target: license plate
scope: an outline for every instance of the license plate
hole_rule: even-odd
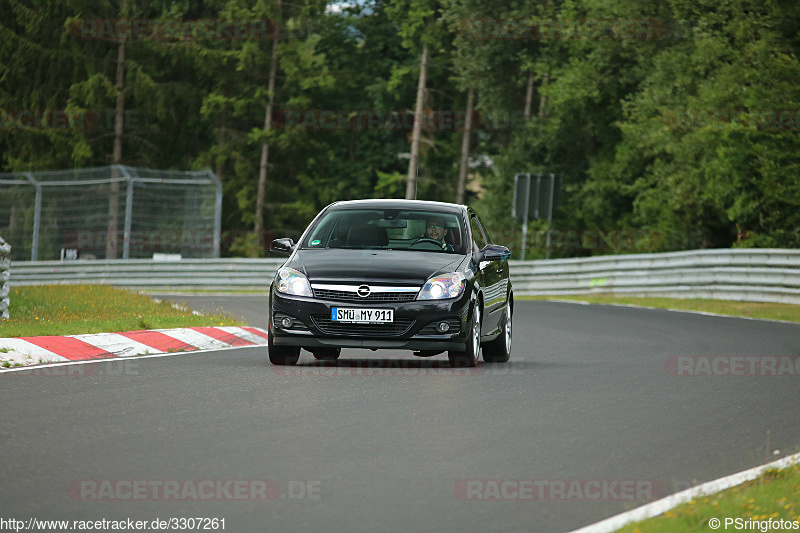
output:
[[[331,320],[338,322],[361,323],[389,323],[393,322],[393,309],[347,308],[342,308],[334,307],[331,311]]]

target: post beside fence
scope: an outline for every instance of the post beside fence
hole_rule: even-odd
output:
[[[10,289],[8,282],[10,275],[10,260],[8,256],[11,250],[11,246],[0,235],[0,319],[9,319]]]

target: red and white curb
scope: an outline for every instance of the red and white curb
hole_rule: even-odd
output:
[[[51,336],[0,338],[0,360],[14,367],[53,363],[162,354],[252,346],[267,345],[268,334],[264,329],[252,327],[193,327],[185,328],[90,334],[63,336]]]

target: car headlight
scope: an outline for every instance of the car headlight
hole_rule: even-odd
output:
[[[278,272],[276,280],[277,284],[276,288],[278,292],[289,295],[304,296],[312,296],[313,294],[307,278],[301,273],[293,269],[287,267],[283,267]]]
[[[419,293],[418,300],[434,300],[456,298],[460,296],[463,292],[466,284],[466,277],[461,272],[453,272],[430,278]]]

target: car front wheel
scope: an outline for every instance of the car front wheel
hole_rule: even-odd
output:
[[[334,361],[338,359],[341,352],[341,348],[331,348],[329,349],[323,349],[313,350],[312,353],[315,358],[319,360],[328,361]]]
[[[477,366],[480,349],[481,313],[479,302],[475,302],[472,320],[466,347],[465,352],[448,352],[448,358],[451,366],[456,368],[471,367]]]
[[[274,344],[272,334],[269,334],[268,343],[268,354],[270,362],[274,365],[287,365],[291,366],[296,364],[299,358],[300,347],[291,346],[279,346]]]
[[[510,357],[512,338],[512,304],[510,298],[507,302],[504,317],[504,323],[502,332],[496,339],[488,343],[483,347],[482,354],[485,362],[500,363],[508,361]]]

